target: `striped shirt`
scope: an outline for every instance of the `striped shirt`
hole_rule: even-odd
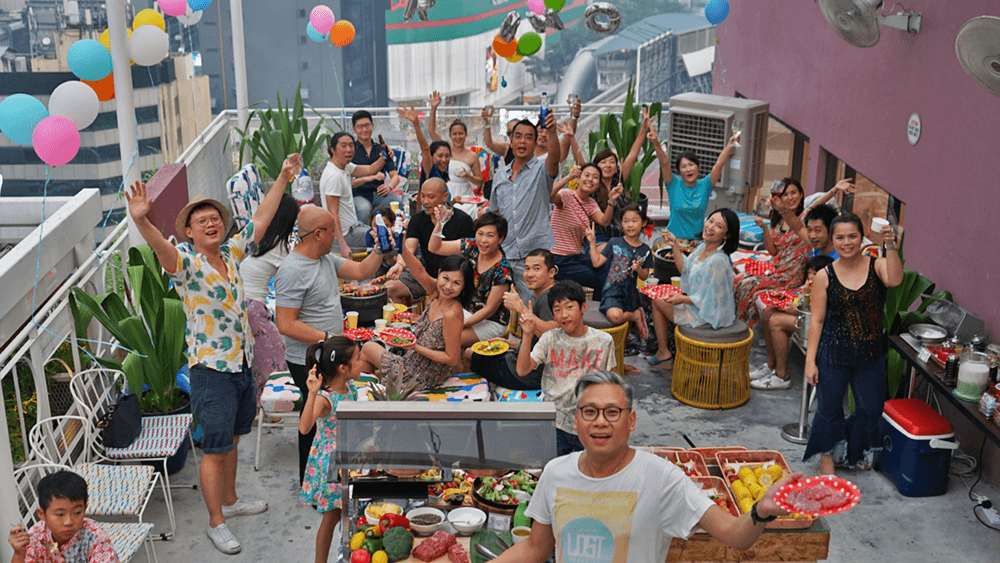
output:
[[[582,202],[575,191],[568,189],[563,189],[559,191],[563,206],[555,206],[551,214],[551,225],[555,243],[551,253],[558,256],[568,256],[577,254],[581,252],[586,230],[590,225],[592,215],[601,211],[595,199],[589,198],[586,203]]]

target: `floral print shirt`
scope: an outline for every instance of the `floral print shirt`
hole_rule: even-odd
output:
[[[84,526],[66,543],[61,548],[53,538],[51,532],[44,521],[39,521],[34,524],[29,531],[29,542],[25,558],[25,562],[46,563],[119,563],[119,559],[107,534],[101,526],[89,518],[84,518]]]
[[[244,290],[238,264],[255,250],[253,221],[220,248],[228,273],[228,279],[210,265],[206,256],[195,251],[190,244],[177,245],[178,254],[175,273],[170,274],[183,301],[187,317],[185,333],[190,368],[200,363],[216,371],[237,373],[253,363],[253,336],[248,325],[248,313]]]
[[[479,251],[474,237],[462,241],[462,253],[470,262],[474,271],[475,289],[469,311],[475,313],[486,307],[487,301],[492,288],[499,285],[514,283],[512,270],[509,262],[502,249],[500,260],[487,271],[480,274],[477,266]],[[509,312],[502,304],[489,319],[502,325],[507,325],[509,320]]]

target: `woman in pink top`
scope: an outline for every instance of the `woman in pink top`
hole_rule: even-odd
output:
[[[602,210],[593,196],[601,186],[602,177],[600,168],[592,163],[587,163],[581,168],[575,168],[565,177],[554,184],[550,200],[555,206],[550,218],[555,244],[552,250],[557,267],[556,280],[571,279],[583,285],[594,289],[594,299],[600,299],[600,292],[603,285],[601,271],[594,268],[589,257],[589,249],[584,247],[586,230],[594,223],[604,226],[610,224],[615,208],[615,202],[624,192],[621,184],[612,189],[609,195],[609,204]],[[564,187],[573,179],[578,179],[578,186],[575,191]]]

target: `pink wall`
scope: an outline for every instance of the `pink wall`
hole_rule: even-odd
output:
[[[922,30],[918,35],[883,27],[879,44],[870,48],[857,48],[842,40],[825,19],[814,1],[755,0],[730,2],[729,18],[718,26],[719,51],[714,72],[714,93],[725,95],[739,94],[768,102],[773,115],[810,138],[809,194],[821,187],[823,164],[819,149],[829,151],[906,204],[906,264],[937,283],[937,289],[952,290],[957,302],[988,322],[995,341],[1000,340],[1000,187],[997,164],[1000,159],[1000,99],[965,72],[955,55],[955,38],[962,25],[974,16],[1000,14],[1000,4],[993,0],[964,0],[960,2],[906,0],[906,8],[923,13]],[[923,128],[919,143],[912,147],[905,136],[908,117],[918,112]]]

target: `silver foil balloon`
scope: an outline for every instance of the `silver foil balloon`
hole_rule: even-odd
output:
[[[508,43],[515,39],[516,34],[521,21],[521,16],[519,12],[515,11],[511,11],[506,16],[500,28],[498,35],[504,43]]]
[[[428,21],[428,10],[434,7],[436,3],[436,0],[418,0],[417,9],[417,14],[421,21]]]
[[[584,17],[586,26],[593,31],[603,34],[611,33],[617,30],[621,23],[620,13],[617,7],[607,2],[597,2],[587,7],[584,13]],[[600,21],[597,17],[604,15],[607,21]]]
[[[546,22],[548,26],[553,28],[558,31],[564,29],[564,24],[556,11],[552,8],[548,8],[545,15],[546,17]]]
[[[544,34],[547,27],[547,18],[544,16],[529,10],[525,15],[528,21],[538,34]]]
[[[408,0],[403,16],[404,22],[410,22],[413,18],[414,13],[416,12],[419,0]]]

